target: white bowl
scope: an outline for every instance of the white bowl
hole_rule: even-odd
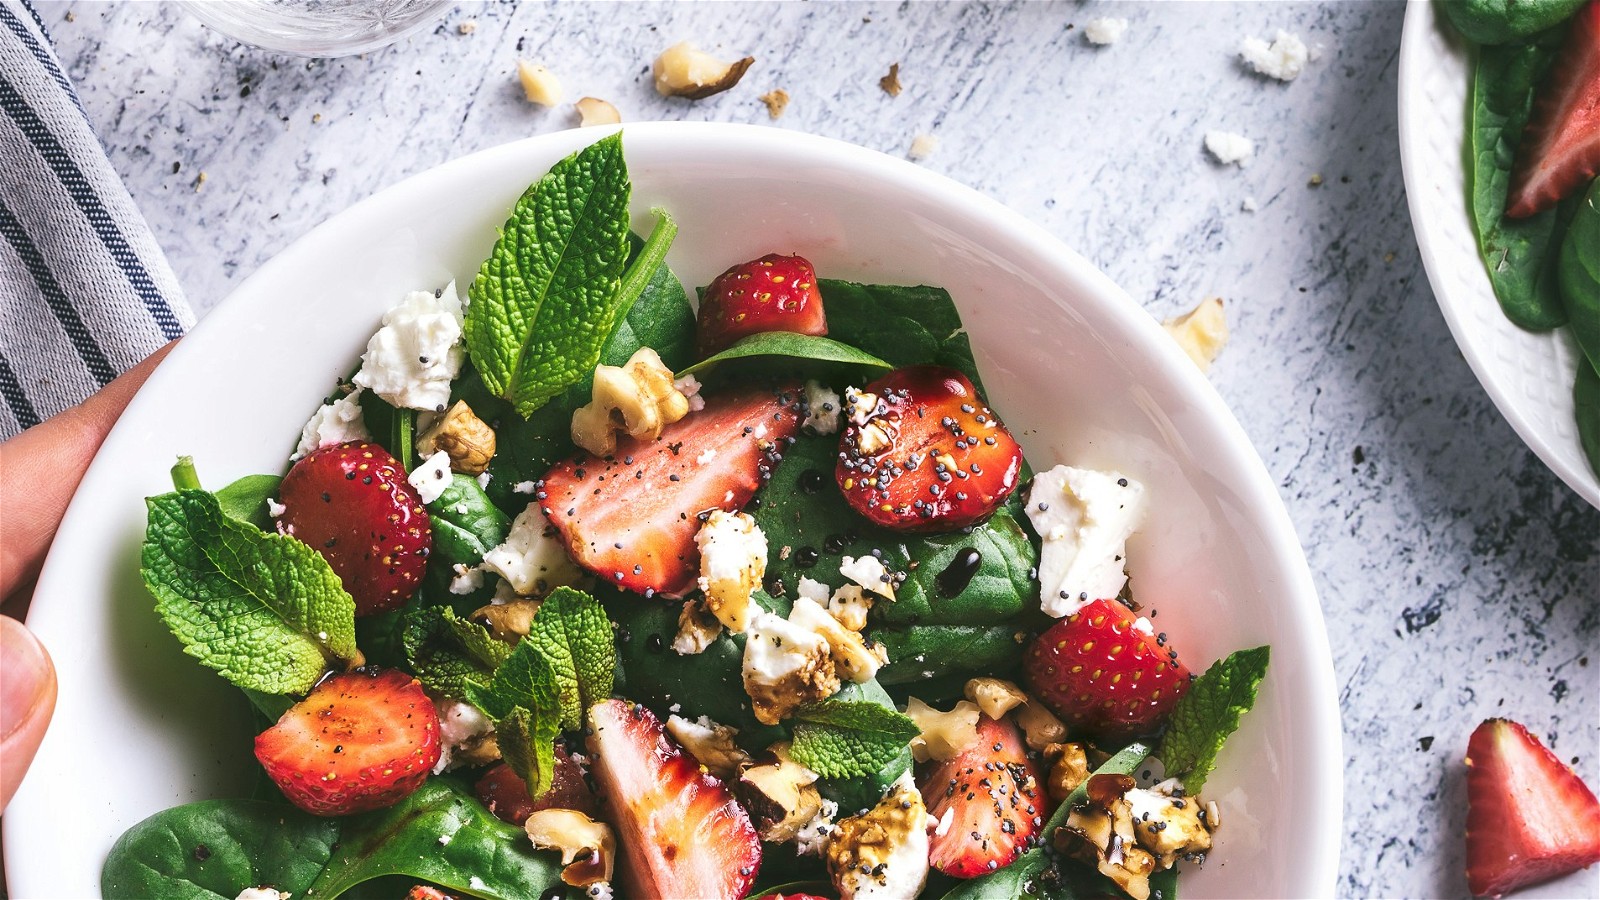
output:
[[[748,126],[657,123],[623,129],[637,223],[654,204],[669,208],[682,227],[669,259],[687,285],[704,284],[729,263],[771,251],[802,252],[828,277],[945,285],[961,307],[990,394],[1038,468],[1062,462],[1119,469],[1144,481],[1153,500],[1147,525],[1129,551],[1138,590],[1195,670],[1236,649],[1271,643],[1274,662],[1256,709],[1228,746],[1205,792],[1223,805],[1224,826],[1209,864],[1183,879],[1185,897],[1294,897],[1332,894],[1341,829],[1341,738],[1327,637],[1304,556],[1268,473],[1216,393],[1137,304],[1080,256],[995,201],[907,163],[844,143]],[[82,483],[40,580],[29,623],[54,652],[62,682],[55,722],[3,825],[12,894],[31,898],[95,896],[105,850],[126,828],[160,809],[203,798],[238,795],[251,767],[247,713],[236,692],[187,658],[157,619],[136,572],[145,496],[170,490],[168,468],[178,454],[192,454],[208,486],[281,465],[284,449],[334,380],[351,368],[381,313],[407,291],[471,278],[517,196],[555,161],[602,134],[583,129],[539,137],[476,154],[414,177],[334,217],[265,265],[179,345],[131,405]]]
[[[1431,287],[1462,354],[1501,413],[1535,454],[1588,503],[1600,509],[1600,479],[1584,455],[1577,431],[1573,390],[1581,352],[1568,328],[1538,334],[1517,327],[1502,313],[1479,251],[1469,207],[1466,143],[1472,71],[1470,45],[1440,17],[1438,5],[1430,0],[1411,0],[1406,12],[1399,63],[1399,135],[1404,180],[1412,222]]]

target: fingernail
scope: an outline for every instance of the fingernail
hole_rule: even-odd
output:
[[[0,617],[0,742],[6,741],[22,726],[37,714],[53,674],[53,669],[47,653],[35,637],[18,620],[8,617]]]

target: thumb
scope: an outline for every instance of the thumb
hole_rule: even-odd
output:
[[[35,637],[16,619],[0,615],[0,811],[6,806],[16,791],[41,742],[54,709],[57,693],[56,675],[48,654]]]

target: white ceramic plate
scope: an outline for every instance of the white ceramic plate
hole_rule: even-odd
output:
[[[1600,479],[1585,458],[1577,432],[1573,391],[1580,351],[1568,328],[1537,334],[1516,327],[1501,311],[1478,248],[1467,193],[1466,141],[1472,71],[1469,44],[1441,18],[1431,0],[1411,0],[1405,18],[1399,65],[1399,128],[1401,156],[1410,214],[1429,281],[1458,346],[1494,403],[1532,450],[1581,497],[1600,509]]]
[[[1218,395],[1142,310],[1088,262],[1015,213],[951,181],[868,150],[785,131],[741,126],[661,123],[626,127],[636,223],[653,204],[670,208],[682,229],[669,259],[687,285],[704,284],[727,264],[771,251],[802,252],[827,276],[947,286],[961,307],[992,397],[1039,468],[1061,461],[1119,469],[1145,481],[1154,506],[1129,555],[1141,596],[1196,670],[1233,650],[1268,642],[1274,662],[1259,703],[1227,748],[1205,791],[1222,805],[1225,823],[1210,863],[1184,880],[1185,897],[1300,897],[1332,894],[1341,832],[1341,737],[1330,656],[1319,607],[1302,552],[1268,474]],[[92,897],[107,848],[127,827],[166,807],[198,799],[237,795],[252,764],[246,709],[231,688],[187,658],[156,618],[136,572],[145,496],[169,490],[168,468],[177,454],[193,454],[203,482],[216,487],[246,473],[277,470],[285,447],[335,379],[351,368],[381,313],[407,291],[470,279],[517,196],[555,161],[600,135],[584,129],[531,139],[467,157],[410,179],[331,219],[258,271],[182,342],[134,401],[81,484],[39,584],[29,623],[54,652],[61,679],[56,720],[23,787],[4,818],[6,860],[14,897]]]

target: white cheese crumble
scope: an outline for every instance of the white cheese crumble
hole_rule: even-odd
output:
[[[370,339],[359,370],[353,379],[356,384],[370,389],[394,406],[409,409],[443,411],[449,402],[450,384],[458,374],[466,355],[462,345],[463,309],[453,282],[437,294],[424,291],[412,292],[399,304],[384,315],[381,328]]]
[[[1132,626],[1133,629],[1142,633],[1148,636],[1152,636],[1155,634],[1152,622],[1147,617],[1141,616],[1136,618]]]
[[[823,636],[777,615],[759,610],[750,619],[743,663],[745,677],[768,683],[776,683],[811,664],[817,657],[829,655],[828,643]]]
[[[1241,203],[1241,210],[1247,212],[1254,212],[1258,210],[1258,203],[1254,196],[1246,196]]]
[[[865,628],[868,614],[873,604],[872,598],[866,595],[858,585],[845,585],[836,591],[827,599],[825,604],[828,612],[844,626],[859,632]]]
[[[352,441],[368,441],[372,437],[365,425],[363,411],[359,403],[360,389],[319,408],[305,425],[292,459],[297,460],[322,447],[340,444]]]
[[[765,535],[748,514],[714,510],[697,532],[696,543],[701,555],[698,585],[706,596],[706,606],[730,632],[744,632],[754,605],[750,594],[760,586],[765,573],[768,547]]]
[[[411,471],[407,480],[417,491],[419,497],[424,504],[430,504],[437,500],[451,483],[450,458],[447,452],[440,450],[431,456],[421,465]]]
[[[695,461],[697,465],[706,465],[713,461],[717,455],[717,449],[709,447],[697,456]]]
[[[1090,19],[1085,25],[1083,33],[1087,41],[1093,45],[1104,46],[1114,44],[1120,40],[1129,27],[1129,20],[1125,18],[1105,17]]]
[[[880,559],[867,555],[858,558],[849,556],[843,557],[840,567],[840,573],[866,590],[884,597],[892,601],[895,597],[894,585]]]
[[[264,887],[247,887],[238,894],[235,900],[289,900],[291,895],[286,892],[281,892],[273,888],[262,886]]]
[[[815,380],[808,380],[805,384],[807,416],[802,425],[820,435],[836,434],[839,426],[841,399],[838,394],[828,387]]]
[[[475,891],[487,891],[487,885],[479,876],[474,875],[469,878],[469,888]]]
[[[831,593],[830,588],[825,584],[805,576],[801,576],[797,588],[797,596],[808,598],[820,604],[827,604]]]
[[[1248,37],[1243,40],[1239,51],[1241,59],[1256,72],[1281,81],[1291,81],[1301,74],[1310,56],[1308,48],[1297,35],[1278,29],[1271,44],[1261,38]]]
[[[483,584],[484,570],[479,566],[468,567],[463,564],[454,564],[453,569],[454,574],[447,588],[452,595],[464,595],[469,594],[481,588]]]
[[[483,567],[500,575],[518,595],[542,594],[557,586],[574,584],[581,574],[535,502],[530,504],[516,518],[504,542],[484,554]]]
[[[827,852],[834,882],[842,900],[898,900],[916,896],[925,885],[929,869],[928,813],[909,770],[897,780],[883,800],[866,817],[872,824],[863,829],[839,828]],[[862,845],[859,849],[840,845],[848,841],[847,835],[857,837]],[[862,864],[841,866],[836,863],[860,860]]]
[[[829,840],[838,811],[838,805],[835,801],[824,799],[817,813],[806,823],[802,825],[795,839],[795,850],[799,856],[816,856],[821,855]]]
[[[481,489],[487,490],[487,489],[492,478],[492,474],[486,471],[479,474],[476,479]]]
[[[1073,614],[1092,601],[1117,597],[1126,581],[1124,562],[1127,540],[1139,524],[1143,509],[1144,487],[1123,476],[1061,465],[1035,476],[1025,511],[1042,541],[1039,571],[1042,611],[1057,618]]]
[[[269,497],[266,501],[269,516],[274,519],[279,518],[286,512],[286,506],[277,500]]]
[[[675,390],[686,398],[689,404],[689,412],[697,412],[703,410],[705,406],[704,397],[700,394],[701,384],[693,375],[686,375],[676,380],[673,385]]]
[[[1254,155],[1255,145],[1251,139],[1238,134],[1219,130],[1211,130],[1206,133],[1204,140],[1207,151],[1222,165],[1236,164],[1241,168],[1245,167]]]
[[[520,494],[534,494],[537,486],[535,481],[530,480],[518,482],[513,485],[512,492]]]
[[[913,161],[919,161],[927,158],[935,152],[940,140],[934,135],[924,133],[915,135],[908,150],[908,158]]]
[[[439,723],[440,758],[432,770],[436,775],[445,771],[450,765],[454,751],[475,741],[494,730],[493,722],[474,705],[461,701],[434,696]]]
[[[869,648],[859,632],[849,629],[822,606],[807,597],[799,597],[794,603],[789,614],[789,622],[817,634],[825,640],[838,673],[856,683],[864,683],[872,679],[878,670],[887,660],[886,649],[879,643]]]

